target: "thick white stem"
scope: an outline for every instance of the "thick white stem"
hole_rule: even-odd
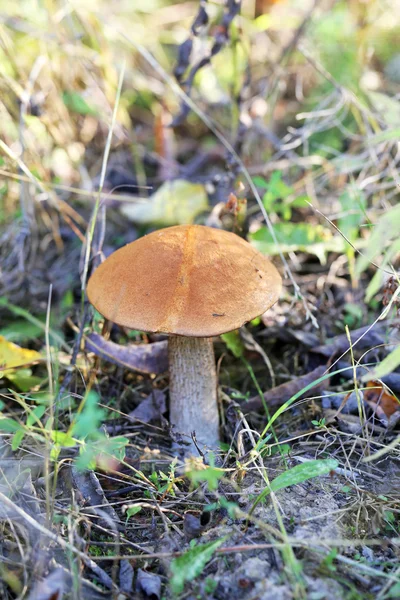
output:
[[[185,441],[191,442],[190,434],[194,430],[198,445],[202,451],[213,450],[218,450],[219,444],[219,423],[217,399],[217,379],[212,338],[194,338],[178,336],[170,336],[169,341],[170,398],[170,420],[177,433],[182,434]],[[191,443],[186,454],[198,455],[195,446]]]

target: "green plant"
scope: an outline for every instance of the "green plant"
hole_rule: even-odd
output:
[[[306,200],[306,196],[296,196],[294,188],[286,184],[282,177],[282,171],[274,171],[268,181],[261,177],[256,177],[252,180],[256,186],[266,190],[262,198],[263,203],[265,208],[269,214],[277,214],[285,221],[289,221],[292,216],[292,209],[307,206]]]
[[[379,263],[379,268],[370,282],[367,288],[366,295],[366,301],[369,302],[372,298],[380,289],[384,280],[385,270],[392,271],[395,277],[395,271],[391,264],[392,259],[400,252],[400,240],[398,234],[400,226],[400,205],[395,205],[384,213],[373,228],[371,235],[369,237],[367,246],[358,258],[356,263],[355,272],[358,277],[370,267],[372,263],[376,264]]]
[[[218,586],[218,581],[209,577],[207,577],[204,583],[204,589],[205,593],[209,594],[213,594]]]
[[[179,594],[183,591],[185,583],[191,581],[200,575],[217,550],[225,540],[225,538],[204,544],[196,544],[195,540],[192,539],[191,548],[179,557],[173,560],[170,567],[172,577],[170,581],[171,588],[174,594]]]
[[[360,227],[365,219],[366,201],[364,193],[353,184],[350,184],[340,196],[339,200],[342,213],[337,223],[337,227],[345,238],[344,248],[348,261],[350,275],[353,287],[357,287],[358,282],[355,269],[355,245],[359,237]]]
[[[177,462],[177,457],[171,463],[169,467],[169,471],[167,475],[162,471],[153,471],[149,477],[149,479],[156,486],[157,490],[160,494],[169,495],[175,496],[175,492],[174,487],[176,483],[181,478],[177,478],[175,474],[175,469]]]
[[[209,458],[210,466],[205,466],[197,462],[193,464],[193,467],[186,471],[186,475],[194,484],[198,484],[202,482],[206,482],[209,490],[213,491],[217,490],[219,481],[224,475],[224,470],[219,468],[215,467],[215,461],[214,457],[211,453]]]
[[[123,436],[109,437],[99,430],[99,426],[105,418],[106,412],[98,406],[98,396],[93,392],[89,392],[82,401],[81,405],[75,414],[68,430],[62,431],[57,429],[54,415],[48,413],[48,402],[31,407],[21,395],[14,394],[14,398],[24,410],[26,417],[25,422],[4,416],[0,406],[0,431],[13,433],[12,446],[14,450],[18,449],[25,437],[29,437],[50,447],[50,458],[55,462],[63,448],[79,448],[79,454],[75,461],[78,469],[95,468],[97,457],[102,457],[107,460],[107,457],[112,457],[122,461],[125,454],[125,448],[129,440]]]
[[[317,428],[322,428],[326,427],[326,419],[324,418],[322,418],[318,420],[312,420],[311,423]]]

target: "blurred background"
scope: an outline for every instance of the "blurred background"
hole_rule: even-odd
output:
[[[250,177],[274,227],[275,234],[294,271],[302,272],[302,263],[326,264],[328,253],[339,253],[355,289],[369,262],[357,261],[354,247],[364,247],[372,224],[397,203],[397,184],[400,72],[400,4],[392,0],[346,1],[243,0],[242,6],[235,2],[169,2],[160,0],[61,2],[2,2],[0,22],[0,160],[1,292],[13,302],[27,304],[36,313],[46,307],[49,283],[53,283],[53,301],[80,287],[77,263],[100,186],[103,229],[101,247],[105,254],[152,228],[177,223],[199,222],[241,230],[260,249],[273,255],[279,251],[249,185]],[[388,261],[395,254],[388,230],[387,239],[378,241],[367,252],[369,260]],[[378,272],[369,294],[370,299],[382,283],[382,272]],[[237,199],[226,205],[231,192]]]

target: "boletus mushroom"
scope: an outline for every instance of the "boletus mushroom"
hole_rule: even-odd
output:
[[[104,317],[124,327],[150,332],[169,333],[170,407],[170,423],[191,442],[190,433],[195,432],[198,445],[203,451],[219,449],[219,422],[217,398],[217,380],[212,337],[235,329],[264,312],[277,301],[282,285],[281,277],[272,263],[247,242],[233,233],[199,225],[185,225],[166,228],[149,234],[114,252],[98,267],[88,282],[87,291],[89,300]],[[189,453],[196,453],[192,444]]]

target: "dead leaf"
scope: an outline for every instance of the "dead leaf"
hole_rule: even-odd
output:
[[[373,328],[369,325],[350,332],[351,343],[355,345],[358,351],[359,350],[369,349],[378,345],[385,343],[388,328],[388,324],[385,320],[381,322],[376,323]],[[310,349],[312,352],[320,354],[324,356],[329,357],[336,354],[343,353],[349,350],[349,342],[347,334],[341,334],[329,339],[323,344]]]
[[[60,600],[70,596],[75,589],[76,585],[76,576],[74,576],[66,568],[55,562],[53,557],[51,563],[56,565],[54,569],[46,578],[35,583],[31,590],[27,600]],[[105,591],[100,589],[90,581],[84,578],[81,572],[79,580],[80,586],[80,600],[110,600],[110,590]],[[64,592],[61,596],[45,595],[47,590],[55,593],[62,588]],[[90,563],[95,566],[94,560]],[[67,557],[63,558],[67,563]],[[57,588],[57,581],[59,585]]]
[[[98,356],[108,361],[123,367],[143,373],[154,374],[161,374],[168,370],[168,341],[157,342],[150,344],[123,346],[110,341],[105,340],[100,334],[93,333],[85,337],[85,346],[87,351],[93,352]]]
[[[136,584],[136,591],[142,593],[144,597],[153,600],[159,600],[161,595],[161,581],[160,577],[156,574],[150,573],[145,571],[141,569],[138,569],[137,579]]]
[[[78,494],[82,503],[87,507],[92,507],[93,512],[101,518],[96,521],[104,527],[109,528],[110,524],[116,524],[119,520],[118,516],[114,508],[107,500],[100,482],[96,475],[93,471],[89,471],[79,472],[73,465],[71,468],[67,468],[60,470],[63,476],[68,488]]]
[[[155,388],[135,409],[128,414],[128,418],[133,421],[137,420],[143,423],[149,423],[154,420],[159,420],[161,416],[166,412],[166,398],[165,393]]]
[[[204,529],[204,526],[201,521],[201,512],[199,511],[193,512],[195,511],[186,511],[184,515],[183,528],[186,539],[190,541],[191,540],[199,537]]]
[[[48,576],[36,583],[34,587],[29,595],[27,600],[62,600],[66,586],[66,575],[63,569],[55,568]]]
[[[119,579],[119,586],[122,592],[129,594],[132,592],[133,583],[134,575],[134,570],[132,566],[128,560],[124,559],[120,562]]]
[[[358,435],[362,431],[362,427],[359,416],[355,415],[340,413],[336,410],[330,409],[324,409],[324,417],[328,425],[336,421],[340,430],[349,433]],[[373,434],[386,434],[388,430],[374,423],[371,423],[367,421],[364,426]]]
[[[269,407],[275,407],[280,406],[305,387],[322,376],[326,370],[326,366],[320,366],[312,371],[291,381],[280,385],[264,393],[264,399]],[[244,412],[257,411],[262,407],[262,402],[260,396],[255,396],[241,407]],[[312,395],[320,395],[324,389],[329,385],[329,379],[326,379],[307,392],[302,397]]]
[[[367,384],[367,388],[364,392],[364,402],[373,410],[376,415],[383,423],[387,425],[391,417],[400,410],[400,403],[398,399],[387,391],[386,387],[382,385],[379,381],[369,381]]]

